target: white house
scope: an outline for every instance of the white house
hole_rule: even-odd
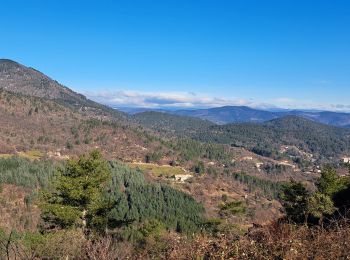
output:
[[[188,179],[193,177],[192,175],[188,174],[177,174],[179,175],[175,175],[175,180],[181,182],[183,182]]]
[[[343,162],[346,163],[350,163],[350,158],[349,157],[345,157],[344,159],[343,157]]]

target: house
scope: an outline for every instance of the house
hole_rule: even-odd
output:
[[[190,174],[177,174],[179,175],[175,175],[175,180],[181,182],[183,182],[188,179],[194,177]]]
[[[260,172],[260,169],[263,164],[262,162],[258,162],[257,164],[256,162],[256,167]]]
[[[350,158],[349,157],[345,157],[344,159],[343,157],[343,162],[346,163],[350,163]]]

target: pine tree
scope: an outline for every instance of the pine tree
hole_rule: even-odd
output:
[[[318,191],[325,195],[326,195],[332,198],[333,196],[342,190],[344,190],[347,186],[347,182],[348,182],[347,178],[341,178],[333,168],[327,167],[322,171],[322,172],[317,184]]]
[[[42,193],[42,197],[40,205],[42,212],[42,217],[45,229],[58,229],[76,227],[81,228],[85,231],[96,230],[103,230],[106,221],[101,215],[108,206],[103,197],[103,191],[105,186],[111,178],[110,168],[107,162],[102,157],[98,151],[92,151],[89,155],[80,157],[74,160],[69,160],[65,168],[58,171],[52,189]]]
[[[308,203],[309,193],[305,187],[302,183],[291,180],[291,182],[283,186],[281,191],[280,198],[282,201],[288,218],[298,223],[300,223],[307,220],[308,207]]]
[[[319,192],[315,192],[312,196],[309,197],[308,202],[308,212],[311,216],[316,218],[319,219],[319,224],[323,223],[323,219],[324,215],[328,215],[332,214],[335,210],[334,204],[331,198],[328,196]]]

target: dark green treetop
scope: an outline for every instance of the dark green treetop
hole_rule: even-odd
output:
[[[103,191],[105,186],[111,178],[110,169],[107,162],[102,157],[98,151],[93,151],[86,156],[81,156],[77,159],[72,159],[68,161],[66,167],[57,171],[56,178],[51,189],[42,193],[42,199],[40,205],[42,212],[42,218],[45,224],[45,229],[55,229],[75,227],[79,227],[93,229],[97,229],[103,226],[102,220],[97,213],[107,206],[103,196]]]

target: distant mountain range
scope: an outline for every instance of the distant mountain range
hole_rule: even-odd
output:
[[[268,121],[279,117],[277,113],[266,111],[254,109],[244,106],[226,106],[220,107],[206,109],[190,110],[179,110],[172,113],[179,115],[197,117],[211,121],[217,124],[239,123],[246,122],[251,122],[258,123]]]
[[[147,111],[153,111],[167,113],[176,115],[200,118],[221,125],[233,123],[260,123],[287,116],[297,116],[312,120],[313,121],[325,124],[341,127],[350,127],[350,113],[347,113],[324,111],[284,110],[280,111],[272,111],[255,109],[244,106],[223,106],[225,107],[220,107],[204,109],[182,110],[149,109],[145,108],[125,108],[120,110],[130,114],[135,114]]]

